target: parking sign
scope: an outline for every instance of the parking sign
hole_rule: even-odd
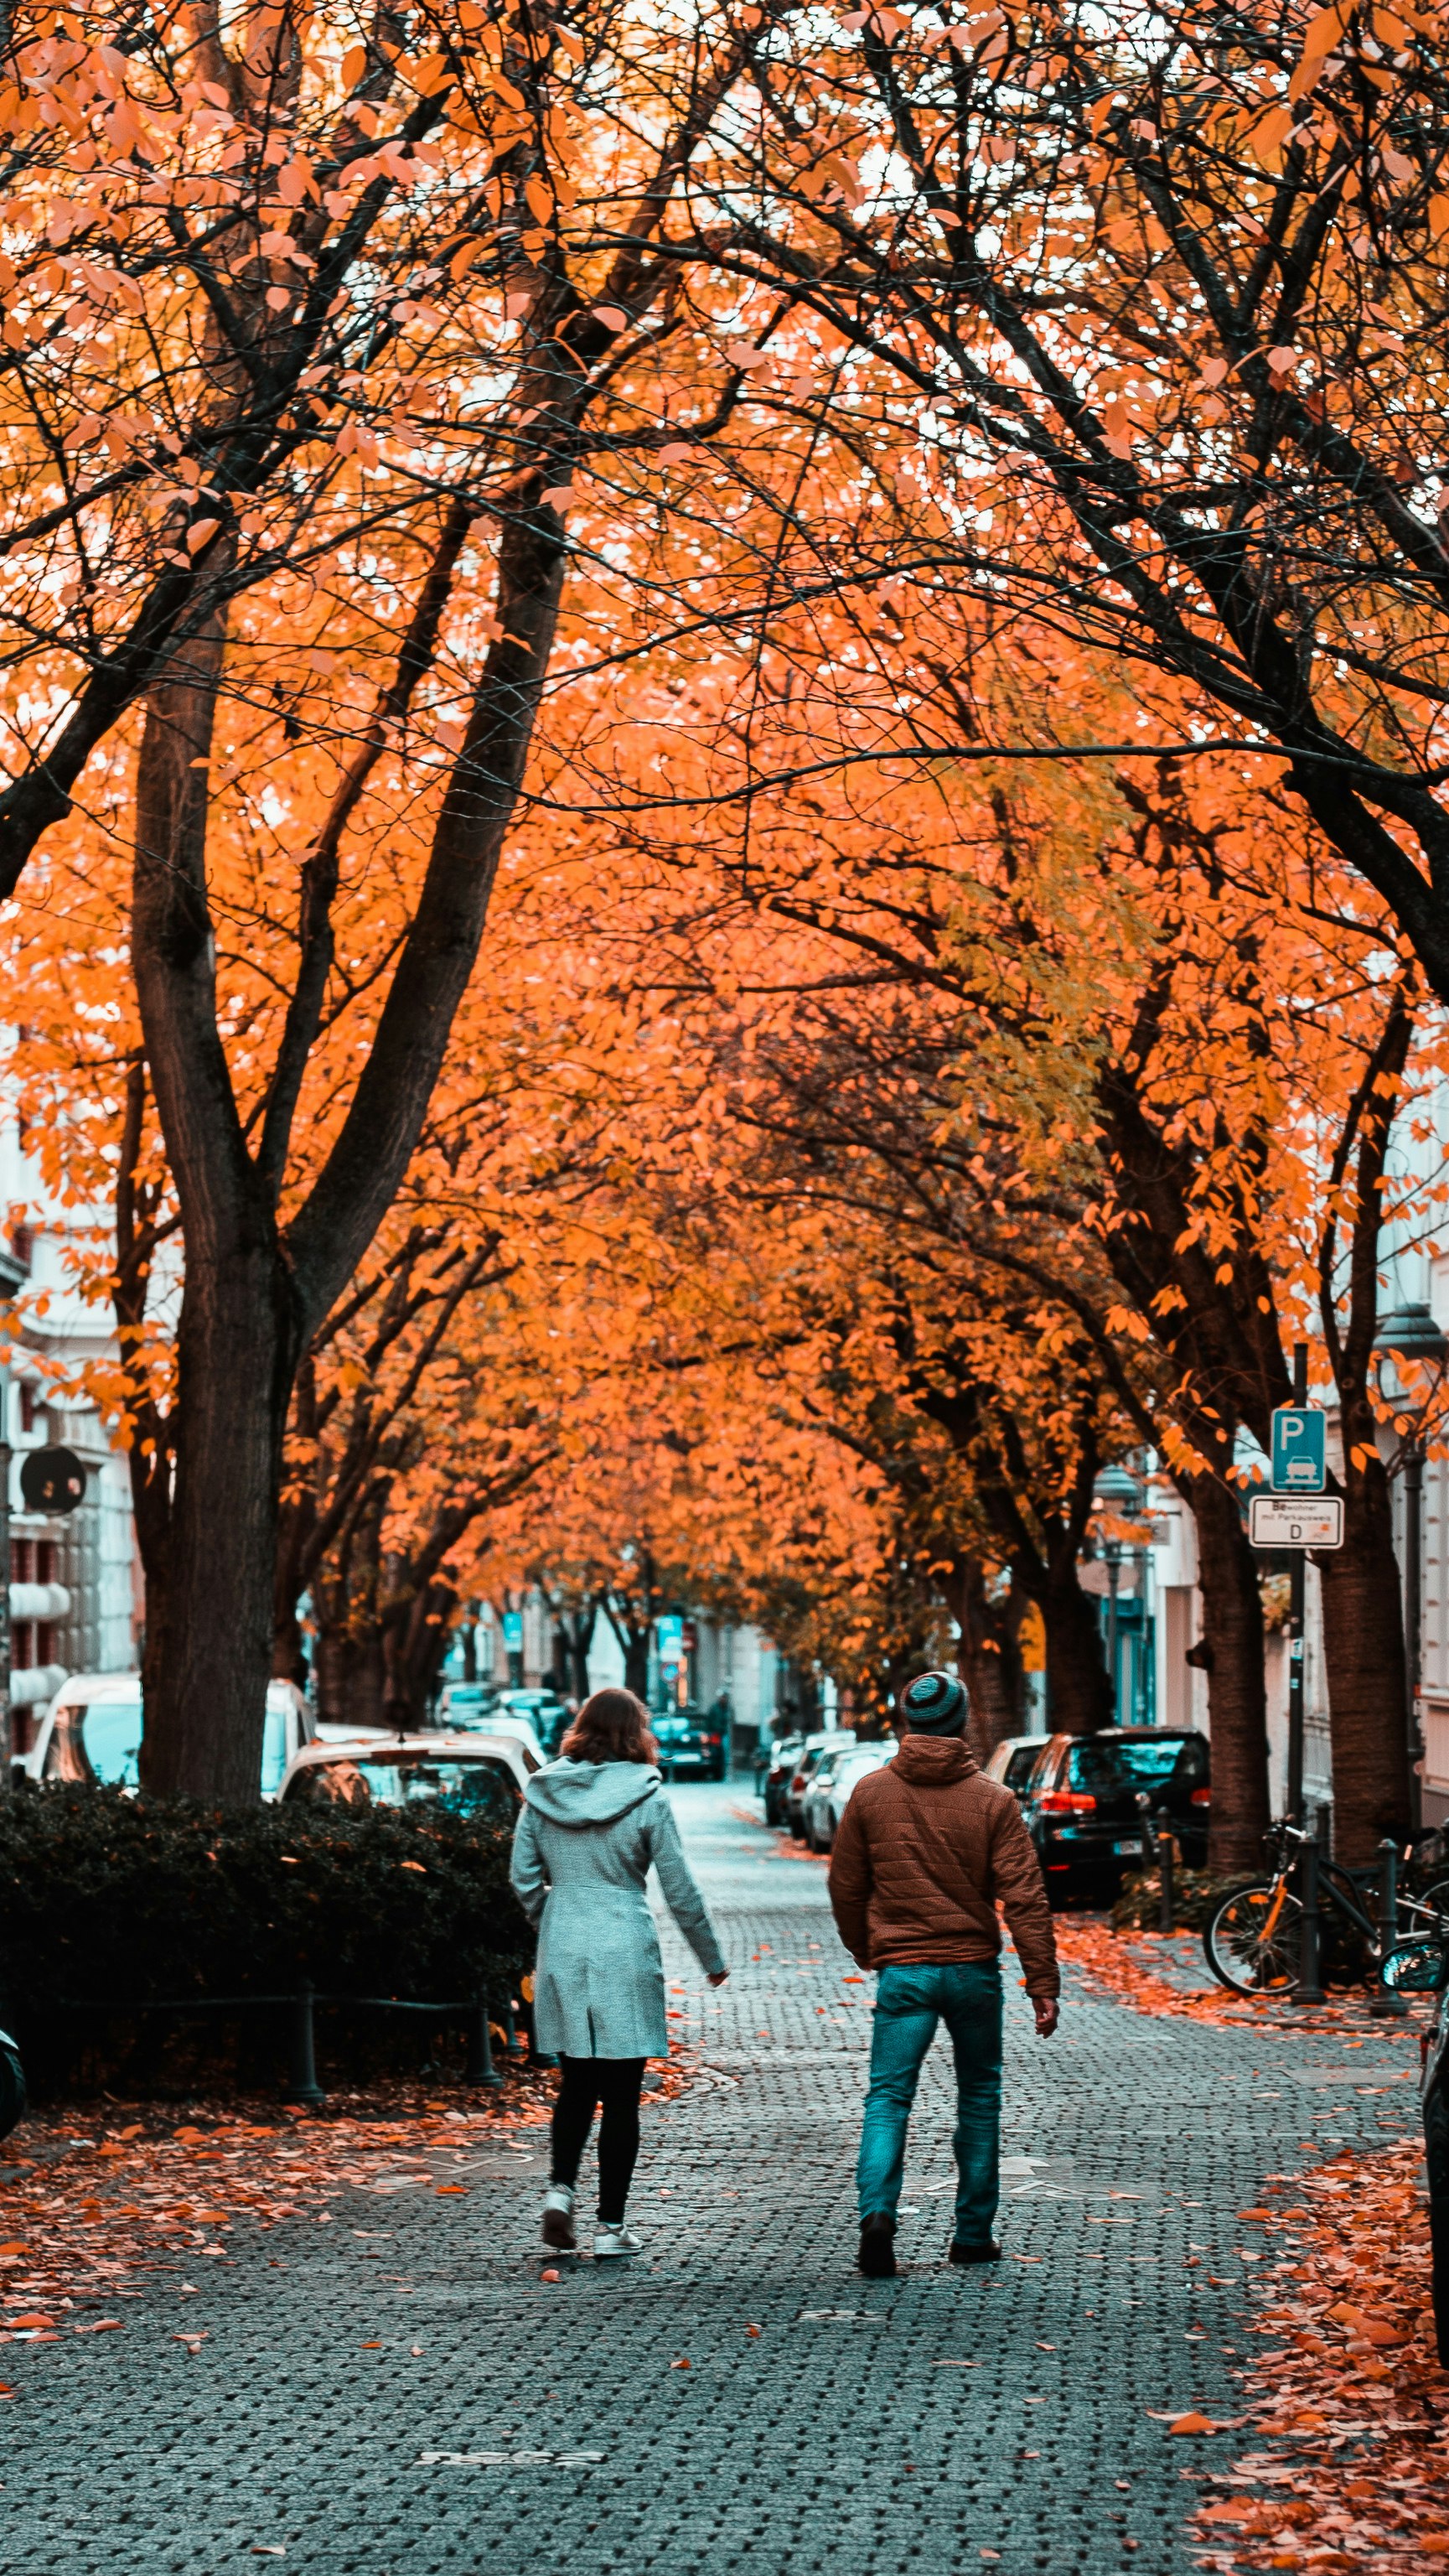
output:
[[[1327,1483],[1326,1416],[1320,1409],[1296,1406],[1276,1408],[1272,1416],[1271,1484],[1274,1494],[1322,1494]]]

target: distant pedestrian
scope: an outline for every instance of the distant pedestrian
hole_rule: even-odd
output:
[[[992,2230],[997,2208],[1002,2064],[1002,1998],[997,1900],[1002,1902],[1043,2039],[1058,2027],[1060,1986],[1053,1925],[1039,1863],[1012,1792],[983,1776],[963,1739],[969,1702],[958,1678],[935,1670],[915,1678],[900,1697],[896,1759],[856,1782],[838,1827],[829,1874],[830,1899],[841,1938],[860,1966],[877,1971],[870,2077],[858,2162],[859,2268],[870,2277],[891,2277],[908,2124],[922,2062],[943,2019],[952,2038],[957,2088],[955,2226],[948,2259],[966,2266],[1000,2259]]]
[[[542,2240],[557,2251],[576,2251],[574,2208],[578,2171],[596,2109],[600,2104],[598,2226],[592,2251],[601,2258],[639,2253],[641,2241],[625,2224],[625,2206],[639,2147],[639,2101],[645,2062],[668,2055],[663,1968],[656,1928],[644,1891],[652,1863],[669,1909],[713,1986],[723,1985],[728,1972],[704,1900],[684,1857],[672,1808],[662,1786],[646,1709],[631,1692],[609,1687],[588,1698],[561,1742],[560,1756],[529,1779],[513,1845],[512,1883],[526,1913],[540,1931],[533,1993],[536,2047],[561,2059],[562,2077],[553,2115],[551,2177],[543,2209]]]

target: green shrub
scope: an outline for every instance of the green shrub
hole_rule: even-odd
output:
[[[32,2075],[42,2090],[116,2078],[118,2048],[138,2050],[143,2074],[158,2073],[152,2017],[122,2028],[136,2004],[194,1997],[286,1996],[307,1978],[322,1992],[439,2002],[467,1999],[487,1984],[495,2005],[532,1957],[532,1936],[508,1885],[508,1834],[499,1828],[441,1810],[252,1808],[228,1812],[186,1802],[156,1802],[107,1788],[57,1787],[0,1800],[0,1992]],[[436,2026],[421,2016],[386,2016],[391,2054],[408,2056]],[[241,2072],[276,2043],[277,2017],[248,2013]],[[188,2022],[181,2057],[215,2048]],[[77,2004],[105,2006],[114,2023],[66,2009]]]

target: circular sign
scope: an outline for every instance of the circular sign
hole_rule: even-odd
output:
[[[23,1499],[30,1509],[52,1515],[68,1514],[82,1501],[86,1490],[86,1469],[68,1448],[57,1446],[28,1451],[22,1458],[20,1481]]]

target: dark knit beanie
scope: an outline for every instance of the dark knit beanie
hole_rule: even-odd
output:
[[[969,1699],[965,1687],[955,1676],[942,1671],[930,1671],[915,1678],[905,1689],[898,1704],[900,1717],[908,1731],[938,1736],[959,1734],[965,1727],[969,1711]]]

